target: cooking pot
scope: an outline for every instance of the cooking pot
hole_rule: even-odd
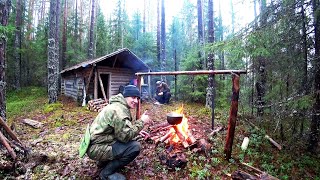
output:
[[[168,113],[167,116],[167,122],[171,125],[176,125],[181,123],[183,118],[183,115],[181,114],[176,113],[172,112],[173,113]]]

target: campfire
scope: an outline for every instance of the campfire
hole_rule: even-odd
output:
[[[187,164],[186,156],[183,152],[184,149],[192,149],[193,152],[204,152],[207,156],[207,151],[210,147],[210,146],[205,139],[201,139],[197,140],[193,135],[188,122],[188,118],[184,115],[183,110],[183,106],[173,112],[167,114],[167,121],[153,126],[149,127],[150,133],[143,131],[140,132],[141,137],[142,137],[146,140],[151,140],[156,146],[160,144],[165,144],[166,151],[160,154],[159,153],[160,163],[168,165],[169,169],[173,169],[176,167],[182,167]]]
[[[161,142],[163,142],[172,146],[176,144],[181,143],[185,149],[192,145],[196,143],[196,140],[189,129],[188,119],[187,119],[183,113],[183,107],[182,105],[179,109],[174,112],[168,114],[167,116],[168,126],[170,126],[170,128],[166,134],[155,141],[156,143]]]

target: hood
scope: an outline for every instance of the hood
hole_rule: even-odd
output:
[[[122,104],[127,107],[128,107],[128,105],[126,101],[126,100],[121,93],[120,93],[116,95],[111,97],[109,100],[110,105],[111,104],[118,103]]]

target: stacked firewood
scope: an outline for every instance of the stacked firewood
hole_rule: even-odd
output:
[[[108,105],[108,101],[105,100],[101,98],[97,99],[95,99],[88,101],[87,109],[91,111],[100,112],[103,108],[104,107]]]

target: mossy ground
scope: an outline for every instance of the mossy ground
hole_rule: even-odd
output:
[[[166,113],[176,110],[183,104],[184,108],[184,113],[188,119],[190,130],[197,139],[204,139],[209,143],[210,147],[206,153],[198,152],[194,149],[182,149],[188,161],[186,167],[169,170],[167,166],[160,163],[159,154],[165,152],[166,145],[162,144],[156,145],[147,141],[141,141],[142,150],[139,156],[125,168],[121,170],[128,179],[230,179],[229,174],[236,170],[251,171],[240,163],[247,163],[280,179],[320,179],[320,157],[309,153],[305,150],[306,134],[292,133],[289,123],[284,140],[281,140],[273,120],[258,123],[254,117],[247,116],[239,110],[231,160],[227,161],[224,157],[224,147],[227,130],[229,110],[217,110],[214,123],[215,127],[222,126],[223,130],[210,137],[212,122],[210,109],[204,108],[203,104],[176,102],[160,106],[145,101],[142,105],[142,111],[148,109],[154,125],[166,121]],[[82,159],[78,156],[79,142],[85,130],[86,125],[91,122],[98,113],[89,111],[84,107],[79,107],[74,100],[64,97],[59,97],[59,101],[54,104],[47,104],[47,98],[45,89],[31,87],[18,91],[8,93],[7,104],[7,115],[9,124],[14,126],[19,137],[32,152],[46,154],[50,160],[35,167],[29,175],[30,179],[97,179],[98,170],[95,162],[86,157]],[[32,119],[43,123],[43,128],[35,129],[21,122],[25,118]],[[281,151],[272,146],[263,136],[267,133],[284,146]],[[247,151],[242,151],[240,147],[244,137],[249,137],[250,141]],[[248,121],[259,125],[260,129],[253,128]],[[2,177],[13,177],[13,174],[2,174]],[[25,179],[24,175],[15,178]]]

